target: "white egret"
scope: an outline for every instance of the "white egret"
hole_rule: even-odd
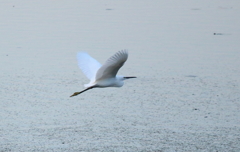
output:
[[[113,87],[122,87],[124,83],[123,81],[127,79],[133,78],[137,78],[134,76],[128,77],[120,76],[116,75],[118,71],[124,64],[128,57],[128,54],[127,50],[121,50],[116,53],[111,57],[102,65],[96,60],[86,53],[84,52],[80,52],[77,54],[78,64],[79,67],[86,76],[90,81],[89,83],[84,85],[87,88],[79,92],[76,92],[69,97],[72,97],[78,95],[90,89],[96,88]]]

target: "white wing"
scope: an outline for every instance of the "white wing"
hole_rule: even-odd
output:
[[[94,80],[97,72],[98,70],[101,66],[101,64],[96,60],[89,55],[85,52],[79,52],[77,55],[78,65],[79,67],[89,80]]]
[[[103,65],[97,72],[96,76],[96,80],[98,80],[102,79],[115,77],[118,71],[124,64],[128,57],[128,53],[127,50],[122,50],[120,51],[119,51],[107,60]]]

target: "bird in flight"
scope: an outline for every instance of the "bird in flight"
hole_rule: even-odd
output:
[[[134,76],[128,77],[116,75],[119,69],[123,66],[126,61],[128,57],[128,53],[127,50],[121,50],[116,53],[112,56],[102,65],[100,63],[85,52],[80,52],[77,54],[78,66],[90,81],[89,83],[84,85],[86,89],[83,90],[79,92],[76,92],[69,97],[71,97],[76,96],[88,90],[95,88],[116,87],[122,87],[124,83],[124,80],[132,78],[137,78]]]

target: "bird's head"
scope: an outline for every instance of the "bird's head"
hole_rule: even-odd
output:
[[[116,80],[118,81],[116,81],[114,86],[117,87],[122,87],[124,84],[124,80],[132,78],[137,78],[135,77],[131,77],[119,76],[120,75],[116,76]]]
[[[129,77],[123,76],[117,76],[117,80],[118,79],[122,81],[127,79],[136,78],[138,77],[132,76],[127,76]]]
[[[134,76],[130,76],[128,77],[124,77],[123,76],[124,80],[134,78],[138,78]]]

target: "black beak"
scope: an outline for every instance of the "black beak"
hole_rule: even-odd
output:
[[[136,78],[138,77],[133,76],[131,77],[124,77],[125,79]]]

